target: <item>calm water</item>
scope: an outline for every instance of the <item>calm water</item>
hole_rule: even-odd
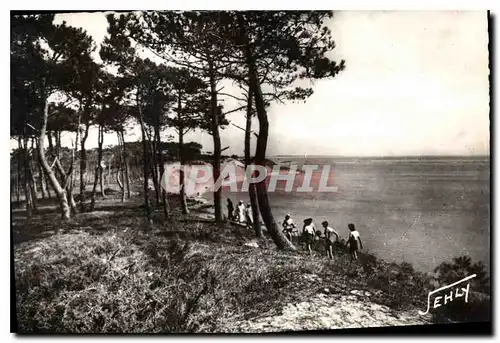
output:
[[[345,238],[348,232],[347,223],[354,222],[361,234],[364,247],[387,261],[410,262],[418,270],[430,272],[440,263],[459,255],[468,255],[475,261],[482,261],[489,269],[490,239],[490,169],[489,158],[438,158],[434,157],[399,159],[358,159],[314,157],[302,158],[284,156],[272,158],[276,162],[293,162],[297,164],[332,164],[333,181],[328,184],[338,186],[338,193],[288,193],[282,192],[268,193],[275,220],[282,221],[285,213],[290,213],[295,221],[301,223],[305,217],[313,217],[318,228],[325,219]],[[248,201],[248,195],[224,190],[224,197],[230,197],[234,200]],[[206,194],[207,199],[211,200],[211,194]]]

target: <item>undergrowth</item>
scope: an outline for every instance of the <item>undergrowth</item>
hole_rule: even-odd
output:
[[[226,224],[217,226],[209,222],[197,221],[195,216],[174,217],[170,222],[146,227],[138,217],[139,210],[129,209],[112,216],[94,217],[79,221],[77,217],[66,231],[18,244],[14,247],[17,315],[19,332],[61,332],[82,333],[109,332],[132,333],[181,332],[215,332],[234,321],[248,319],[272,310],[277,311],[287,302],[302,301],[328,287],[330,293],[347,293],[352,289],[364,289],[373,291],[372,301],[387,305],[396,310],[411,307],[425,309],[428,292],[471,271],[481,274],[472,286],[476,291],[489,292],[489,279],[481,273],[483,266],[459,259],[436,269],[435,277],[415,271],[409,263],[396,264],[383,261],[368,253],[362,253],[358,261],[351,264],[341,241],[334,246],[335,260],[329,261],[325,256],[323,243],[319,240],[315,246],[317,256],[311,257],[302,251],[295,253],[277,251],[268,238],[258,240],[259,248],[246,247],[243,243],[255,240],[251,231]],[[468,303],[469,309],[461,308],[459,303],[435,314],[435,321],[486,320],[485,313],[489,297],[484,297],[481,301]],[[321,281],[310,281],[303,275],[317,275]]]

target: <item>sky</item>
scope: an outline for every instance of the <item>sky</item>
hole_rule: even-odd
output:
[[[335,60],[346,59],[346,69],[334,78],[315,82],[313,95],[304,103],[273,104],[269,110],[270,134],[268,144],[268,155],[332,155],[355,156],[442,155],[489,155],[489,87],[487,15],[485,11],[338,11],[329,24],[337,47],[329,56]],[[104,13],[56,14],[55,23],[66,21],[69,25],[84,28],[99,45],[106,34],[107,24]],[[243,155],[244,132],[232,125],[221,132],[222,146],[230,148],[224,153]],[[206,133],[197,130],[184,139],[200,142],[206,151],[212,151],[212,137]],[[244,112],[235,112],[227,118],[237,125],[244,128]],[[88,148],[97,146],[97,130],[93,129],[86,144]],[[140,140],[140,132],[137,128],[128,132],[126,141]],[[116,144],[116,135],[105,135],[105,145]],[[227,98],[224,105],[227,110],[238,106]],[[63,143],[70,143],[70,134],[63,136]],[[232,92],[230,85],[226,85],[225,92]],[[144,56],[153,57],[146,52]]]

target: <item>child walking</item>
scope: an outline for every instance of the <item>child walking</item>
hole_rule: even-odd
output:
[[[303,232],[303,236],[305,240],[307,251],[308,249],[309,255],[312,255],[312,245],[313,243],[316,230],[312,218],[309,218],[304,220]]]
[[[359,242],[359,248],[363,250],[363,247],[359,232],[355,229],[355,225],[351,222],[348,226],[348,227],[350,231],[348,239],[346,244],[346,248],[349,244],[349,251],[351,258],[351,263],[353,260],[357,260],[358,256],[358,240]]]
[[[322,225],[324,229],[324,233],[326,240],[326,246],[327,254],[330,259],[333,259],[333,245],[334,243],[333,236],[336,236],[336,241],[340,240],[339,239],[339,236],[337,232],[332,228],[328,226],[328,222],[323,220]]]

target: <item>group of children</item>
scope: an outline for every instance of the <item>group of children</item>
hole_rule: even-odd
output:
[[[228,198],[227,200],[228,218],[229,220],[238,222],[239,223],[246,223],[247,227],[252,227],[253,221],[253,217],[252,213],[251,204],[249,203],[245,206],[242,200],[240,200],[235,210],[232,200]]]
[[[355,228],[353,223],[348,224],[349,234],[345,247],[349,246],[349,252],[352,260],[356,260],[358,257],[358,250],[363,248],[359,232]],[[321,231],[316,229],[312,218],[308,218],[303,221],[303,227],[302,234],[305,241],[306,247],[310,254],[312,254],[312,245],[316,236],[321,237]],[[334,241],[333,237],[335,236],[335,241],[339,241],[339,234],[334,229],[330,227],[328,221],[323,221],[322,225],[324,229],[323,235],[324,234],[326,241],[326,248],[327,254],[330,259],[333,259],[333,249]],[[289,240],[292,240],[292,236],[299,234],[296,226],[289,214],[287,214],[282,224],[283,232]]]
[[[252,211],[250,202],[246,206],[241,199],[238,204],[235,210],[232,200],[227,198],[228,219],[240,223],[246,223],[246,227],[252,227],[253,221]],[[351,223],[348,224],[349,234],[345,247],[349,246],[349,252],[352,261],[358,259],[358,250],[363,248],[359,232],[355,229],[355,225]],[[302,234],[309,254],[312,254],[312,245],[314,242],[316,236],[321,237],[321,231],[316,229],[312,218],[308,218],[303,221],[303,227]],[[326,248],[327,254],[330,259],[333,259],[333,249],[334,241],[333,237],[335,236],[335,241],[339,241],[339,235],[334,229],[330,227],[328,221],[323,221],[322,225],[324,229],[323,235],[324,234],[326,241]],[[297,227],[289,214],[287,214],[282,224],[283,232],[291,242],[293,236],[298,236],[298,231]]]

